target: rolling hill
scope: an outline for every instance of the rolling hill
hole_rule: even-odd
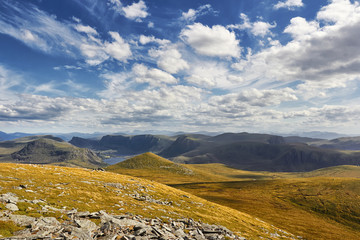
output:
[[[0,235],[12,235],[17,230],[23,229],[26,233],[29,229],[25,226],[18,225],[13,221],[22,222],[31,220],[35,217],[38,221],[48,221],[46,226],[51,227],[50,222],[58,222],[65,225],[69,236],[69,234],[80,229],[85,223],[93,229],[101,227],[104,231],[114,225],[124,223],[124,216],[133,216],[133,219],[146,218],[150,220],[153,227],[154,223],[165,222],[169,224],[175,219],[184,222],[191,218],[191,221],[200,221],[204,224],[215,224],[224,226],[242,237],[249,239],[298,239],[297,237],[273,226],[259,219],[230,208],[204,200],[196,196],[156,182],[109,172],[97,171],[80,168],[71,168],[45,165],[30,165],[7,163],[0,163],[0,178],[2,182],[0,190]],[[135,225],[134,220],[127,223],[131,229],[141,229],[145,225]],[[104,226],[103,218],[99,219],[99,213],[108,219],[110,226]],[[154,233],[162,234],[162,229],[154,229]],[[73,221],[75,216],[74,226],[68,226],[69,221]],[[32,229],[36,229],[37,223],[31,223]],[[85,216],[93,216],[88,220],[83,220]]]
[[[211,201],[245,212],[249,214],[263,219],[267,222],[308,239],[350,239],[355,240],[360,239],[360,204],[359,200],[360,190],[360,179],[348,178],[343,178],[322,177],[318,178],[301,178],[266,180],[244,181],[209,183],[192,183],[173,185],[172,186],[196,195]]]
[[[169,165],[174,164],[153,154],[147,154],[128,159],[126,163],[107,167],[106,171],[114,171],[132,176],[137,176],[163,183],[188,192],[206,199],[247,213],[262,219],[266,218],[267,222],[308,239],[359,239],[360,225],[360,204],[359,200],[360,192],[360,166],[339,166],[324,168],[309,172],[261,172],[247,171],[231,168],[219,163],[207,164],[186,164],[180,165],[193,171],[193,174],[181,175],[161,168],[162,164]],[[155,171],[159,171],[158,176]]]
[[[37,164],[48,164],[68,166],[75,166],[91,168],[95,168],[106,165],[94,152],[88,149],[75,147],[59,138],[48,135],[43,136],[32,136],[21,138],[11,141],[0,142],[0,162],[7,162],[28,163]]]
[[[149,152],[134,157],[113,165],[106,167],[105,170],[112,172],[128,175],[144,178],[149,178],[151,175],[151,179],[162,183],[171,184],[189,182],[209,181],[213,181],[226,180],[226,178],[216,175],[210,174],[205,171],[198,170],[190,167],[184,164],[178,164],[161,157],[155,154]]]

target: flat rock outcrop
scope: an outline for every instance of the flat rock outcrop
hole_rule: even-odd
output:
[[[219,225],[211,225],[188,219],[169,220],[169,222],[164,222],[158,218],[145,218],[141,216],[125,215],[112,215],[102,211],[90,213],[91,212],[78,212],[75,210],[67,211],[63,210],[69,219],[59,222],[55,217],[43,217],[37,218],[21,215],[16,215],[9,211],[2,211],[0,221],[12,221],[18,225],[25,228],[14,233],[14,237],[2,238],[7,240],[24,239],[32,240],[39,239],[112,239],[134,240],[157,239],[176,239],[180,240],[195,239],[199,240],[206,239],[210,239],[214,240],[221,239],[246,239],[236,235],[226,228]],[[100,222],[98,225],[94,222]]]

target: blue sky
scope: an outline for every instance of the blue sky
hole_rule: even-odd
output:
[[[317,0],[265,0],[261,1],[243,0],[207,1],[182,0],[131,1],[119,0],[1,0],[0,5],[0,130],[7,132],[21,131],[26,132],[130,132],[136,130],[207,131],[291,132],[316,130],[360,134],[359,78],[360,74],[360,1],[338,0],[323,1]]]

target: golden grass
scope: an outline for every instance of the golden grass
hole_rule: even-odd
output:
[[[16,225],[15,223],[7,221],[0,221],[0,238],[3,237],[9,237],[13,235],[13,233],[22,229],[24,229],[23,228]]]
[[[343,165],[341,166],[337,166],[325,168],[320,169],[309,172],[303,173],[298,173],[299,178],[300,177],[327,177],[343,177],[360,178],[360,166],[347,165]]]
[[[358,222],[360,222],[360,167],[346,165],[320,169],[309,172],[300,172],[282,173],[245,171],[228,167],[222,164],[187,164],[183,166],[194,172],[190,175],[176,174],[156,168],[138,169],[125,169],[117,168],[117,172],[124,174],[145,178],[167,184],[214,202],[242,211],[259,218],[286,230],[309,239],[360,239],[360,231]]]
[[[158,156],[152,153],[144,153],[114,165],[109,166],[105,168],[107,171],[143,178],[152,180],[166,184],[188,183],[192,182],[213,181],[225,181],[232,179],[224,176],[216,175],[209,173],[205,170],[196,168],[190,165],[174,163],[168,160]]]
[[[356,179],[340,178],[308,178],[306,179],[287,179],[256,181],[244,181],[220,183],[186,184],[175,186],[179,189],[189,192],[206,199],[247,213],[253,216],[257,217],[286,230],[309,239],[360,239],[360,180]]]
[[[290,234],[281,233],[278,229],[249,215],[230,208],[213,203],[190,194],[156,182],[108,172],[94,171],[86,169],[51,166],[1,163],[0,170],[1,193],[13,192],[23,199],[44,199],[47,205],[60,209],[70,209],[75,208],[81,211],[96,211],[103,210],[113,214],[121,214],[130,213],[147,217],[159,217],[165,220],[171,218],[176,219],[185,217],[211,224],[220,224],[250,239],[258,239],[262,237],[267,237],[276,232],[288,237]],[[44,215],[41,210],[45,204],[39,203],[38,204],[22,205],[19,214],[35,215],[40,213]],[[152,199],[164,202],[172,202],[171,206],[137,200],[130,196],[133,194],[145,195]],[[64,218],[58,211],[45,213],[57,217],[61,222]],[[17,189],[20,184],[27,185],[27,189]]]

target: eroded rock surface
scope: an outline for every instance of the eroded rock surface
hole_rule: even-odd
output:
[[[61,223],[56,219],[52,217],[46,217],[36,218],[13,214],[10,211],[3,215],[2,220],[12,221],[21,226],[27,227],[23,230],[16,232],[13,237],[3,238],[9,240],[14,239],[96,239],[125,239],[134,240],[157,239],[176,239],[180,240],[193,239],[211,239],[215,240],[220,239],[245,239],[235,235],[229,230],[224,227],[217,225],[210,225],[189,219],[185,219],[171,220],[166,223],[159,219],[144,218],[140,216],[122,215],[118,216],[109,214],[104,211],[94,212],[78,212],[73,210],[67,212],[69,219]],[[94,222],[101,222],[97,224]]]

